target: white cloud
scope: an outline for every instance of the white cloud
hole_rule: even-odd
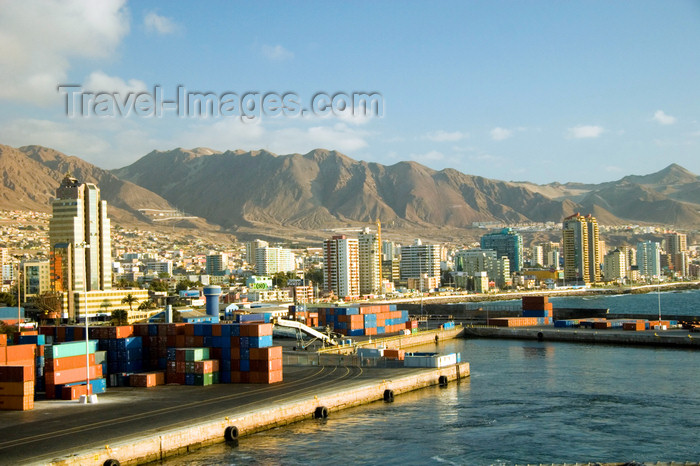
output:
[[[129,19],[124,0],[73,0],[62,2],[39,0],[26,0],[19,2],[3,2],[0,13],[0,98],[30,102],[43,105],[61,100],[56,87],[65,83],[72,59],[106,59],[112,56],[116,48],[129,30]]]
[[[426,162],[431,162],[443,160],[445,158],[444,154],[440,152],[435,150],[428,151],[430,152],[419,154],[410,154],[409,159],[423,163]]]
[[[674,124],[677,120],[676,118],[672,116],[667,114],[663,111],[662,110],[658,110],[654,113],[653,120],[662,125],[670,125]]]
[[[279,45],[272,46],[268,45],[262,45],[261,50],[264,56],[270,60],[277,61],[281,61],[290,60],[294,58],[294,53],[284,48],[283,46]]]
[[[456,142],[468,137],[469,134],[458,131],[451,132],[447,132],[442,130],[430,132],[423,136],[425,138],[435,142]]]
[[[171,34],[177,30],[177,25],[173,20],[167,17],[159,15],[154,12],[149,12],[144,18],[144,25],[147,31],[156,33],[162,35],[166,35]]]
[[[179,145],[185,147],[203,146],[216,148],[221,150],[234,149],[254,150],[262,148],[280,154],[285,154],[298,152],[303,153],[319,148],[342,151],[349,154],[368,146],[366,138],[371,134],[342,123],[326,126],[292,127],[286,126],[278,129],[267,126],[260,119],[246,124],[237,119],[223,119],[211,124],[197,124],[192,126],[177,139]]]
[[[127,82],[121,78],[108,75],[101,71],[95,71],[89,75],[82,87],[87,91],[102,92],[118,92],[122,95],[131,92],[146,91],[146,84],[142,81],[135,79],[131,79]]]
[[[490,134],[492,139],[496,141],[499,141],[507,139],[511,137],[514,131],[499,127],[495,127],[495,128],[491,130]]]
[[[568,137],[577,139],[592,138],[598,138],[605,130],[602,126],[588,125],[578,125],[567,130]]]

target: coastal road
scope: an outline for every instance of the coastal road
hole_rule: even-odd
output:
[[[87,405],[72,401],[37,401],[33,411],[20,412],[0,411],[0,463],[5,464],[43,463],[87,449],[102,449],[111,443],[115,444],[132,438],[156,434],[166,429],[188,427],[207,420],[228,417],[233,417],[271,405],[280,404],[353,386],[360,386],[372,380],[388,378],[397,373],[405,374],[413,371],[390,369],[364,369],[352,367],[285,367],[284,382],[272,385],[232,384],[220,384],[203,387],[170,385],[147,388],[109,388],[105,394],[98,395],[99,403]]]

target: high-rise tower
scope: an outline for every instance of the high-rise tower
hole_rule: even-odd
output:
[[[73,311],[72,301],[74,292],[86,292],[100,290],[110,290],[112,285],[111,258],[110,221],[107,216],[107,202],[100,199],[100,192],[96,185],[89,183],[82,183],[70,175],[66,175],[56,192],[56,197],[52,202],[52,217],[49,224],[49,235],[51,251],[53,259],[52,274],[53,288],[57,291],[64,291],[68,293],[68,308]]]
[[[343,298],[348,297],[356,297],[360,295],[359,262],[359,247],[357,239],[346,238],[343,234],[324,241],[324,262],[323,266],[324,282],[324,287],[325,291],[332,292],[339,297]]]
[[[380,293],[381,285],[381,257],[379,231],[376,233],[370,232],[369,228],[365,228],[359,235],[358,239],[359,245],[359,263],[360,293],[363,295]]]
[[[571,281],[589,283],[601,281],[601,259],[599,243],[599,231],[596,219],[590,215],[584,216],[578,213],[564,219],[562,227],[563,241],[564,269],[565,281]]]

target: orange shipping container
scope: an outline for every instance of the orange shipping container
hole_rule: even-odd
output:
[[[0,410],[22,410],[20,411],[30,410],[34,408],[34,394],[30,395],[24,396],[0,396]]]
[[[250,348],[250,360],[263,360],[282,359],[282,346],[272,346],[274,347],[256,348]]]
[[[83,366],[82,368],[71,369],[53,372],[47,372],[45,375],[46,384],[56,385],[82,381],[86,379],[86,370]],[[89,367],[89,371],[90,379],[93,380],[102,377],[102,365],[94,365]]]
[[[384,357],[388,359],[400,360],[404,360],[405,356],[405,350],[389,349],[385,349],[384,352]]]
[[[12,365],[13,361],[22,361],[33,360],[35,357],[36,345],[30,344],[23,345],[17,345],[9,346],[5,347],[6,351],[6,360],[8,365]]]
[[[0,334],[0,346],[7,346],[7,335],[5,334]]]
[[[34,381],[27,381],[23,382],[0,382],[0,396],[17,396],[34,395]]]
[[[92,394],[92,385],[87,385],[84,384],[80,385],[63,386],[61,389],[61,400],[75,400],[79,399],[81,395],[87,395]]]
[[[86,364],[86,359],[85,355],[80,355],[76,356],[53,359],[46,359],[45,366],[45,370],[48,372],[54,372],[64,370],[79,368],[84,368]],[[95,365],[95,354],[89,354],[89,365]]]

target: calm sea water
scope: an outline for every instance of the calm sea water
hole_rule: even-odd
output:
[[[236,448],[222,444],[171,460],[166,464],[467,464],[504,464],[636,461],[641,462],[672,461],[700,461],[700,355],[691,350],[604,346],[550,342],[481,340],[454,340],[441,345],[440,350],[446,352],[459,351],[471,365],[471,377],[460,383],[452,383],[446,388],[430,388],[398,396],[392,405],[380,402],[331,414],[326,421],[307,421],[242,438]],[[700,293],[662,293],[670,305],[697,304]],[[640,295],[601,299],[621,300],[614,312],[635,308]]]

